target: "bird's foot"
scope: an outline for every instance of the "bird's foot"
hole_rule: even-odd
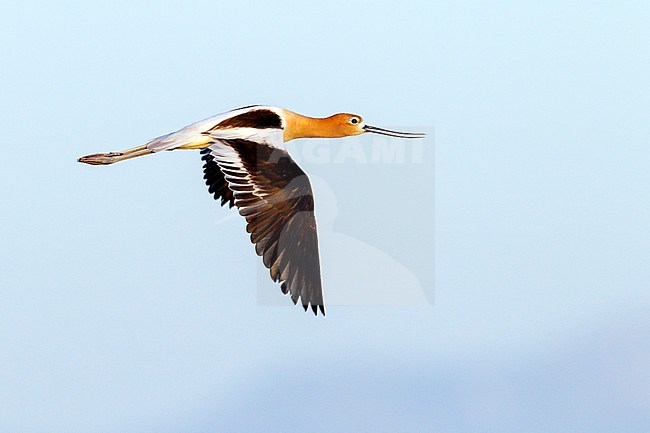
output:
[[[113,163],[119,161],[121,156],[124,154],[120,152],[111,152],[109,153],[104,153],[92,154],[84,156],[78,159],[78,163],[79,162],[91,165],[108,165]]]

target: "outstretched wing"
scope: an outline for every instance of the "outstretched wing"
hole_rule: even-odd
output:
[[[316,223],[314,213],[313,193],[308,177],[283,149],[243,139],[218,139],[206,151],[203,158],[210,173],[206,170],[206,179],[213,179],[215,198],[221,197],[222,204],[233,199],[241,215],[246,218],[248,232],[258,254],[262,257],[264,265],[269,269],[271,278],[280,283],[283,293],[290,295],[295,305],[299,299],[305,311],[310,306],[315,315],[319,309],[325,315],[323,299]],[[220,179],[224,179],[233,198],[228,198],[224,193]],[[219,179],[211,164],[217,165],[223,177]]]

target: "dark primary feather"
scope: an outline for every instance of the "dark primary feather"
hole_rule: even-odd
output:
[[[209,191],[214,196],[215,200],[220,200],[222,206],[228,204],[231,209],[234,205],[234,197],[225,180],[224,175],[219,166],[215,161],[213,156],[210,153],[210,149],[207,148],[202,150],[201,149],[202,159],[205,162],[203,168],[205,181]]]
[[[257,253],[261,257],[273,280],[281,283],[282,292],[290,295],[294,304],[300,300],[305,311],[310,306],[315,315],[319,309],[325,315],[323,299],[316,223],[314,213],[313,193],[307,176],[285,151],[246,140],[219,140],[220,145],[230,146],[241,161],[241,169],[230,162],[218,145],[213,146],[211,162],[217,163],[234,196],[240,214],[246,218],[248,231]]]

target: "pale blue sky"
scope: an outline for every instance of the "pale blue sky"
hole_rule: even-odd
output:
[[[28,2],[4,7],[0,19],[2,157],[0,161],[0,240],[0,432],[170,432],[266,431],[605,432],[646,432],[650,430],[649,338],[650,190],[650,5],[646,2],[587,3],[573,2],[412,2],[408,4],[357,2],[273,2],[263,5],[208,2],[88,2]],[[382,140],[294,142],[289,149],[313,177],[318,203],[329,225],[324,236],[332,262],[350,261],[323,274],[332,296],[356,290],[352,282],[373,265],[398,261],[420,280],[429,306],[331,306],[325,319],[304,315],[270,283],[264,287],[242,222],[212,201],[203,184],[199,155],[176,152],[105,167],[81,166],[75,158],[87,153],[128,148],[212,114],[252,103],[274,104],[313,116],[345,111],[361,113],[371,125],[435,132],[424,144],[422,160],[379,164],[364,162],[350,150],[353,142],[368,155]]]

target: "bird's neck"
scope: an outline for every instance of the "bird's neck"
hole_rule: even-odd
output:
[[[343,136],[337,130],[336,126],[333,121],[333,116],[322,118],[315,118],[302,115],[292,112],[288,110],[284,110],[284,116],[285,122],[283,136],[284,142],[299,138],[338,138]]]

